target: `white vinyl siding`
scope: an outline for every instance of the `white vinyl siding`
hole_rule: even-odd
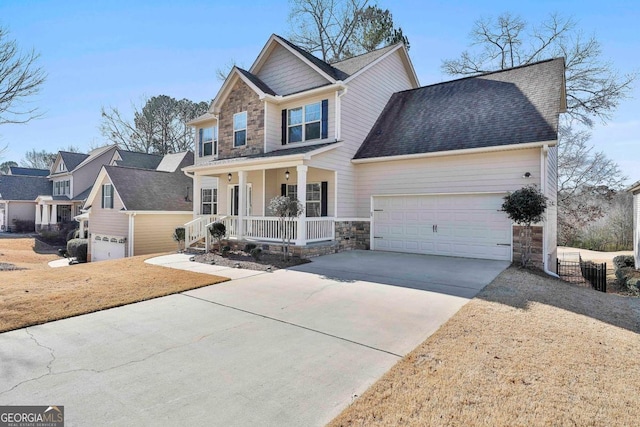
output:
[[[633,200],[634,212],[633,210],[634,232],[634,251],[635,263],[636,269],[640,269],[640,193],[636,193],[638,194],[634,194]]]
[[[533,177],[540,177],[540,149],[529,149],[499,152],[425,158],[419,159],[357,164],[357,208],[356,217],[370,217],[371,196],[380,195],[415,194],[444,194],[457,193],[506,192],[516,190],[535,181],[521,177],[526,172],[530,172]]]
[[[257,76],[278,95],[285,95],[320,86],[329,83],[329,81],[292,53],[280,45],[276,45],[269,57],[258,72]]]
[[[358,217],[364,210],[356,210],[355,172],[351,160],[372,127],[393,93],[404,90],[411,89],[412,85],[399,53],[395,52],[371,68],[364,72],[349,83],[349,90],[341,99],[341,138],[344,142],[342,147],[314,157],[308,165],[338,171],[338,217]],[[330,111],[334,108],[335,100],[329,97],[329,107]],[[329,136],[334,135],[334,129],[330,124],[329,129]],[[367,207],[365,217],[369,217],[369,211]],[[330,120],[334,119],[330,113]]]
[[[327,143],[325,142],[335,141],[335,92],[331,91],[330,92],[291,102],[276,104],[269,104],[267,111],[267,120],[265,124],[265,130],[267,137],[266,152],[292,148],[293,145],[282,145],[282,140],[281,136],[282,128],[282,109],[288,110],[298,108],[307,105],[317,103],[321,104],[322,100],[328,100],[327,123],[327,138],[308,141],[296,142],[295,146],[309,145]]]
[[[557,147],[550,147],[547,153],[547,159],[546,163],[547,169],[546,173],[545,194],[548,198],[544,236],[546,242],[547,258],[547,265],[548,269],[554,272],[556,271],[557,247],[557,221],[558,217],[557,200],[557,191],[558,187],[557,183],[558,173],[557,175],[558,152]]]

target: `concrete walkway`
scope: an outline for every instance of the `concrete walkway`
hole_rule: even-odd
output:
[[[37,404],[64,404],[68,425],[213,425],[310,426],[326,424],[377,379],[451,317],[469,298],[507,267],[507,263],[357,251],[321,257],[297,268],[265,273],[188,262],[188,255],[171,255],[148,260],[155,264],[232,277],[231,281],[162,298],[0,334],[0,405]],[[454,268],[438,273],[434,270]]]

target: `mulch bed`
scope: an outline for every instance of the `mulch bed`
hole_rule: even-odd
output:
[[[212,264],[258,271],[273,271],[277,269],[283,269],[311,262],[310,260],[293,257],[284,262],[282,254],[272,254],[264,253],[260,256],[259,260],[255,260],[251,255],[241,251],[231,251],[224,257],[217,253],[212,252],[198,255],[195,256],[195,261],[207,264]]]

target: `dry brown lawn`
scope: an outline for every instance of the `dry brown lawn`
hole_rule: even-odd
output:
[[[29,269],[17,271],[0,271],[0,332],[6,331],[141,301],[226,281],[227,278],[185,271],[147,264],[143,261],[155,255],[149,255],[56,268],[47,267],[47,261],[60,258],[55,255],[46,255],[38,254],[33,251],[34,239],[6,239],[0,239],[0,261]]]
[[[450,426],[625,426],[638,425],[640,418],[640,299],[600,293],[512,267],[504,272],[433,335],[402,360],[332,422],[330,426],[397,426],[401,425]]]

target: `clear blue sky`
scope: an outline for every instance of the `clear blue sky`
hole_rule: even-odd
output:
[[[101,106],[112,106],[129,113],[131,103],[140,104],[143,97],[162,94],[199,101],[213,99],[220,85],[214,71],[234,59],[242,66],[249,67],[270,35],[276,33],[286,37],[289,33],[287,0],[259,1],[176,0],[131,1],[0,0],[0,25],[7,27],[23,49],[36,49],[41,55],[40,64],[48,75],[41,94],[31,99],[31,105],[39,107],[45,116],[25,125],[0,125],[0,146],[9,146],[2,160],[20,161],[30,149],[54,151],[73,144],[83,150],[106,143],[99,130]],[[574,17],[587,34],[595,33],[602,45],[604,57],[623,73],[640,69],[640,2],[630,1],[519,1],[400,1],[380,0],[379,5],[392,11],[395,23],[403,28],[411,43],[410,55],[421,83],[425,85],[452,79],[440,71],[441,60],[456,57],[467,47],[469,31],[477,18],[497,15],[508,10],[532,22],[539,22],[551,12]],[[607,126],[597,125],[593,131],[593,143],[621,166],[631,183],[640,179],[640,81],[629,99],[623,102]]]

